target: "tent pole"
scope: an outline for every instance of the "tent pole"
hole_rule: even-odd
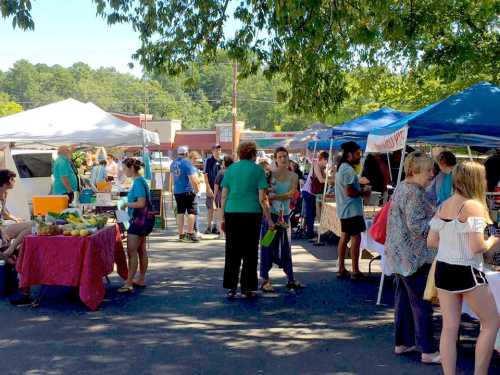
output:
[[[467,146],[468,154],[471,162],[472,161],[473,161],[472,151],[471,150],[470,146]]]
[[[323,194],[321,204],[320,227],[323,215],[325,211],[324,209],[326,190],[327,192],[328,178],[328,172],[331,167],[333,143],[333,138],[331,138],[330,143],[329,152],[328,163],[325,172],[325,180]],[[320,242],[320,228],[318,228],[318,235],[317,240],[315,244],[315,246],[325,246],[323,245],[325,244]]]
[[[389,153],[387,151],[386,155],[388,163],[389,171],[390,178],[391,184],[393,179],[392,173],[390,159]]]
[[[404,165],[404,162],[406,154],[406,140],[401,151],[401,158],[399,167],[397,183],[396,186],[400,183],[402,176],[403,169]]]
[[[314,161],[316,155],[317,145],[317,141],[316,139],[314,146],[311,160]]]

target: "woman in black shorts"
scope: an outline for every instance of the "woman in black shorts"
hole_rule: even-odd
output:
[[[500,321],[494,298],[489,288],[485,274],[481,271],[484,252],[499,248],[499,238],[494,236],[485,239],[484,232],[487,224],[491,223],[485,199],[485,167],[475,162],[465,162],[453,168],[452,177],[454,194],[444,202],[430,224],[430,230],[427,241],[429,247],[439,248],[436,260],[435,282],[438,293],[443,319],[443,324],[440,345],[441,361],[445,375],[456,373],[456,361],[457,353],[456,346],[462,310],[462,301],[465,301],[480,320],[481,328],[476,347],[475,369],[474,374],[487,374]]]

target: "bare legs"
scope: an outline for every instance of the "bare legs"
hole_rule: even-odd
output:
[[[361,236],[362,235],[359,234],[351,236],[351,244],[350,248],[352,265],[352,270],[355,274],[360,272],[359,267],[359,258],[360,250]]]
[[[184,233],[184,213],[182,214],[178,214],[177,217],[178,232],[181,237]]]
[[[444,375],[450,375],[455,374],[457,354],[457,350],[456,346],[461,318],[462,302],[462,295],[450,293],[438,290],[438,294],[442,316],[442,329],[440,341],[440,349],[441,359]]]
[[[347,247],[350,237],[347,233],[343,232],[342,231],[341,236],[338,245],[338,266],[339,272],[343,272],[346,270],[345,267],[345,258],[347,251]]]
[[[145,237],[135,235],[131,234],[128,234],[127,241],[127,251],[129,264],[128,265],[128,277],[125,284],[128,287],[132,287],[134,283],[140,285],[144,285],[145,281],[145,276],[148,266],[148,258],[147,254],[146,249]],[[139,278],[136,281],[135,277],[138,267],[140,272]]]
[[[441,306],[443,317],[443,326],[440,344],[440,349],[444,375],[454,375],[456,372],[456,360],[457,356],[456,347],[462,307],[462,298],[465,300],[475,314],[479,317],[481,325],[480,333],[476,343],[475,356],[475,375],[486,375],[488,370],[498,329],[500,328],[500,323],[499,314],[496,308],[496,304],[490,290],[487,286],[481,286],[463,294],[455,294],[438,290],[438,294]]]
[[[146,237],[141,237],[142,241],[141,244],[138,249],[139,263],[139,277],[135,279],[134,278],[133,284],[141,286],[145,286],[145,277],[148,267],[149,260],[146,248]]]
[[[208,208],[207,211],[207,228],[211,230],[214,221],[214,209],[212,208]]]
[[[353,273],[359,273],[359,258],[361,238],[361,234],[354,235],[350,235],[342,231],[338,246],[338,250],[339,254],[338,264],[339,272],[345,272],[345,258],[347,251],[349,240],[350,242],[350,248],[352,264],[352,269]]]
[[[183,235],[184,233],[184,214],[178,214],[177,217],[178,231],[179,235]],[[188,214],[188,221],[187,219],[188,228],[187,233],[193,233],[194,229],[194,224],[196,219],[196,215],[192,214]]]

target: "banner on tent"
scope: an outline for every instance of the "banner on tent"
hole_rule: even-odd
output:
[[[369,134],[367,139],[366,152],[392,152],[404,148],[406,141],[409,127],[405,126],[391,133],[382,135]]]

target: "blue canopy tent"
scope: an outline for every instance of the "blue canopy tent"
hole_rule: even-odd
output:
[[[316,149],[323,150],[329,150],[331,141],[333,139],[334,149],[340,148],[341,144],[347,141],[353,140],[361,144],[368,136],[371,130],[382,127],[386,125],[391,124],[400,119],[405,117],[408,113],[397,111],[389,107],[384,107],[376,111],[366,114],[344,123],[338,126],[323,130],[318,133],[318,142],[312,141],[308,143],[308,149],[314,149],[315,144],[316,142]],[[337,142],[337,138],[342,139],[342,141]]]
[[[479,146],[494,148],[500,148],[500,87],[485,81],[474,85],[441,101],[434,103],[387,126],[373,129],[368,138],[368,151],[388,151],[383,146],[377,147],[377,140],[379,145],[383,138],[391,135],[407,127],[407,134],[406,141],[411,142],[421,142],[433,144]]]
[[[314,150],[316,145],[316,150],[329,150],[331,145],[333,150],[340,149],[342,144],[349,141],[354,141],[360,145],[363,150],[366,146],[366,137],[339,137],[329,140],[310,141],[307,146],[309,150]]]
[[[372,130],[368,136],[366,152],[387,152],[405,148],[406,142],[421,142],[430,144],[480,146],[495,148],[500,148],[500,87],[485,81],[474,85],[460,92],[445,99],[432,104],[389,125]],[[377,300],[377,305],[380,303],[384,275],[382,272]],[[399,169],[398,182],[401,178],[402,167],[405,158],[403,153]]]
[[[366,139],[369,133],[372,129],[392,123],[405,116],[407,114],[390,108],[385,107],[375,111],[364,115],[338,126],[334,127],[318,132],[317,136],[318,140],[311,141],[307,144],[309,150],[329,150],[329,166],[333,159],[332,150],[340,148],[342,143],[349,141],[356,141],[360,146],[365,147]],[[327,184],[324,185],[323,204],[326,191]],[[318,232],[317,244],[320,242],[320,236]]]

